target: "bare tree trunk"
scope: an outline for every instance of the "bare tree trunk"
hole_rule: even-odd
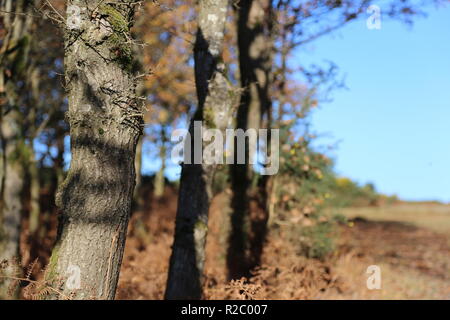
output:
[[[28,169],[30,177],[30,202],[29,225],[29,230],[30,234],[34,234],[38,230],[39,226],[40,210],[40,191],[41,187],[40,183],[39,170],[35,157],[35,153],[32,147],[30,148],[29,165],[29,169]]]
[[[155,177],[154,190],[154,195],[156,199],[160,198],[163,196],[165,187],[165,174],[164,176],[165,168],[165,160],[163,157],[160,169],[157,172]]]
[[[134,197],[133,195],[135,207],[134,209],[138,209],[142,206],[142,201],[140,192],[142,184],[142,161],[143,141],[144,137],[142,136],[141,136],[138,142],[136,149],[135,163],[136,177],[136,185],[134,191]]]
[[[239,54],[240,78],[242,92],[238,110],[236,128],[245,130],[250,129],[259,130],[263,116],[270,108],[271,100],[269,95],[270,75],[272,63],[272,43],[267,31],[271,29],[271,22],[272,4],[270,0],[242,0],[237,3],[238,44]],[[227,261],[229,272],[229,277],[233,279],[248,276],[251,266],[248,254],[250,249],[249,244],[246,240],[249,235],[249,210],[250,193],[252,186],[253,170],[249,163],[249,153],[248,142],[246,148],[245,164],[234,164],[231,171],[233,194],[232,204],[233,210],[232,219],[232,230],[230,234],[230,244],[227,257]]]
[[[28,170],[30,182],[30,200],[29,223],[29,231],[32,236],[36,232],[39,226],[40,210],[40,191],[41,187],[40,183],[39,170],[34,150],[34,141],[39,135],[46,125],[47,121],[43,121],[42,125],[37,128],[37,109],[40,103],[39,90],[39,85],[40,81],[39,70],[35,66],[30,67],[30,71],[27,76],[29,80],[32,94],[28,104],[33,106],[30,111],[28,117],[29,121],[28,130],[30,132],[28,142],[29,153],[28,166]]]
[[[76,299],[114,299],[123,253],[135,182],[135,170],[134,166],[136,146],[143,126],[142,111],[135,93],[136,80],[131,73],[132,55],[130,29],[133,19],[133,1],[118,0],[105,2],[101,1],[68,0],[67,25],[72,27],[66,30],[65,75],[68,88],[69,106],[67,117],[70,127],[72,157],[69,171],[56,196],[56,203],[61,210],[58,237],[47,272],[47,279],[54,282],[65,296],[71,296]],[[79,19],[73,13],[80,13]]]
[[[207,233],[208,212],[212,194],[211,186],[216,164],[206,164],[202,161],[202,164],[191,164],[183,163],[182,168],[174,242],[170,265],[166,291],[165,295],[166,299],[199,299],[202,295],[203,271],[205,256],[205,245]],[[194,135],[194,121],[202,121],[204,127],[218,129],[223,133],[229,122],[232,113],[233,101],[232,88],[225,75],[225,66],[220,62],[222,49],[225,23],[227,14],[228,0],[200,0],[199,5],[198,28],[194,50],[196,84],[198,100],[198,108],[189,129],[192,139]]]
[[[21,220],[23,205],[22,195],[24,183],[24,172],[21,153],[24,149],[24,144],[17,143],[21,135],[20,128],[17,124],[16,119],[21,116],[15,111],[10,111],[7,116],[4,116],[1,129],[4,142],[4,150],[5,172],[3,198],[3,208],[0,220],[0,261],[7,260],[9,265],[6,269],[2,270],[2,276],[17,276],[15,273],[17,269],[13,264],[20,263],[20,256],[19,247],[21,227]],[[7,294],[8,289],[11,284],[11,279],[4,278],[0,280],[0,299],[16,298],[18,293],[17,289],[12,290],[13,294],[10,298]]]
[[[166,137],[164,125],[163,124],[161,131],[161,143],[159,155],[161,160],[161,166],[157,173],[156,173],[154,185],[154,195],[157,199],[162,197],[164,193],[165,185],[165,178],[164,171],[165,173],[166,144]]]
[[[7,0],[1,2],[0,8],[3,13],[3,22],[6,34],[2,42],[0,58],[0,98],[1,102],[0,117],[0,127],[3,156],[2,167],[2,180],[0,222],[0,262],[4,260],[9,261],[9,267],[1,270],[0,289],[0,299],[13,298],[17,297],[18,289],[12,291],[13,295],[9,298],[6,294],[12,279],[4,277],[16,276],[17,268],[12,266],[15,258],[20,264],[19,248],[22,208],[22,195],[24,183],[24,163],[27,159],[23,128],[23,113],[19,106],[20,94],[17,90],[17,82],[23,79],[24,71],[28,66],[28,57],[32,17],[22,13],[30,13],[30,7],[28,2],[23,0],[15,1]]]

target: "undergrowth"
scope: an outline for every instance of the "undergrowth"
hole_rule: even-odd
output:
[[[33,279],[34,270],[37,264],[38,259],[36,259],[25,268],[20,264],[19,259],[13,259],[9,260],[4,260],[0,262],[0,285],[6,285],[7,298],[13,299],[17,291],[21,288],[21,293],[24,299],[31,300],[57,299],[60,300],[72,300],[75,292],[71,292],[68,296],[58,289],[64,283],[62,278],[54,278],[50,279],[47,276],[47,267],[40,271],[40,275],[39,279]],[[22,271],[26,268],[26,272]]]

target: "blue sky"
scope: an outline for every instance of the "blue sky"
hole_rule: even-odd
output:
[[[327,133],[326,138],[321,138],[320,143],[338,145],[331,153],[336,162],[336,172],[362,183],[373,182],[381,192],[397,195],[406,200],[428,200],[433,199],[450,202],[450,6],[438,9],[428,8],[428,17],[418,17],[411,28],[399,22],[382,19],[381,30],[368,30],[365,19],[356,21],[334,34],[323,37],[296,54],[295,58],[302,63],[319,63],[329,59],[338,65],[341,75],[345,75],[346,89],[340,89],[331,93],[333,101],[324,103],[313,115],[312,120],[313,129],[319,133]]]

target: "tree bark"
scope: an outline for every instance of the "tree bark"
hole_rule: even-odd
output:
[[[195,164],[191,160],[191,164],[183,163],[182,168],[174,241],[165,296],[166,299],[200,299],[202,295],[203,271],[205,256],[205,245],[207,233],[208,211],[212,195],[211,188],[214,173],[216,169],[216,164]],[[205,128],[214,128],[219,130],[223,133],[229,122],[232,113],[233,101],[232,88],[225,75],[225,67],[221,61],[221,56],[224,34],[225,21],[227,16],[228,0],[200,0],[199,4],[198,27],[194,52],[196,85],[198,101],[198,108],[189,128],[192,139],[195,135],[194,121],[200,120]]]
[[[135,171],[134,164],[136,147],[143,125],[142,111],[136,96],[136,79],[131,73],[132,55],[130,29],[133,19],[134,1],[98,1],[68,0],[67,25],[72,27],[66,30],[65,53],[65,76],[68,89],[69,110],[66,116],[70,125],[71,149],[72,157],[69,171],[56,196],[56,203],[62,212],[59,223],[58,238],[52,253],[46,276],[65,296],[57,298],[92,299],[114,299],[123,253],[135,182]]]
[[[65,139],[65,133],[61,128],[57,128],[56,133],[56,142],[57,154],[55,159],[54,160],[55,177],[54,186],[51,188],[57,190],[57,188],[61,185],[64,180],[64,155],[66,150],[64,141]]]
[[[13,281],[7,277],[16,276],[19,268],[13,264],[20,264],[19,242],[21,229],[22,201],[22,195],[24,184],[24,163],[28,160],[23,127],[23,111],[20,104],[20,94],[17,87],[17,82],[24,79],[24,72],[28,66],[28,56],[30,40],[30,32],[32,21],[30,2],[22,0],[16,1],[7,0],[1,2],[0,7],[3,13],[3,24],[6,31],[0,52],[0,127],[2,150],[2,180],[0,214],[0,262],[7,260],[9,266],[1,270],[0,287],[0,299],[16,298],[19,289],[7,290]],[[8,291],[12,292],[12,296],[8,296]]]
[[[272,52],[273,46],[270,36],[272,13],[272,2],[268,0],[247,0],[237,2],[237,21],[240,79],[240,84],[242,92],[238,110],[236,127],[245,131],[249,128],[259,130],[263,116],[270,109],[271,101],[269,93],[270,77],[272,62]],[[231,175],[233,194],[232,202],[233,212],[231,218],[232,230],[230,234],[230,244],[227,256],[227,261],[230,280],[244,276],[249,276],[251,265],[249,254],[250,249],[248,240],[250,231],[249,210],[250,193],[253,183],[253,170],[249,162],[249,152],[248,143],[246,142],[245,164],[234,164],[231,170]]]

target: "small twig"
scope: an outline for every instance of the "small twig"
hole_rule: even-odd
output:
[[[41,17],[41,16],[29,14],[30,13],[20,12],[14,12],[2,10],[0,10],[1,13],[11,14],[16,15],[20,15],[34,17]]]

